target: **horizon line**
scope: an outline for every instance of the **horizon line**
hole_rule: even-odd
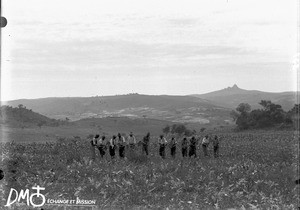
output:
[[[225,88],[217,90],[204,93],[194,93],[182,95],[174,94],[153,94],[135,93],[126,93],[122,94],[106,95],[100,95],[82,96],[49,96],[33,98],[22,98],[6,100],[0,100],[0,104],[11,101],[24,100],[36,100],[40,99],[59,98],[83,98],[102,97],[110,97],[117,96],[136,95],[155,96],[186,96],[203,95],[211,93],[228,89],[234,89],[236,86],[236,89],[248,91],[255,91],[267,93],[275,93],[273,94],[280,93],[296,93],[300,91],[291,90],[278,92],[271,92],[259,90],[250,90],[239,88],[235,83],[232,87],[229,86]]]

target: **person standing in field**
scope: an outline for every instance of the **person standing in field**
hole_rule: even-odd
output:
[[[167,142],[166,138],[162,135],[161,134],[158,141],[159,145],[159,154],[164,160],[165,158],[165,147],[167,143]]]
[[[91,155],[92,157],[91,156],[92,161],[95,161],[96,154],[95,153],[95,149],[97,145],[97,143],[99,136],[100,135],[96,134],[95,137],[92,138],[90,142],[91,146],[90,148],[91,150]]]
[[[111,140],[110,139],[109,152],[111,157],[113,160],[115,156],[116,142],[117,140],[115,135],[114,134]]]
[[[212,140],[213,146],[214,157],[217,158],[219,155],[219,138],[216,134],[215,136]]]
[[[124,158],[125,156],[125,143],[126,145],[125,138],[119,133],[118,132],[117,142],[119,150],[119,156],[120,158]]]
[[[208,150],[209,140],[209,136],[207,135],[203,138],[202,143],[202,147],[204,155],[204,156],[208,156]]]
[[[170,143],[170,153],[173,159],[174,157],[175,159],[176,153],[176,148],[177,142],[175,138],[176,137],[172,137]]]
[[[130,132],[128,139],[128,144],[131,149],[134,149],[136,144],[136,139],[132,132]]]
[[[103,158],[104,154],[105,156],[106,146],[106,138],[104,135],[98,140],[97,145],[101,158]]]
[[[184,137],[181,144],[182,156],[183,157],[187,157],[188,143],[188,141],[186,137]]]
[[[148,154],[148,149],[150,138],[150,132],[148,132],[146,136],[143,137],[142,145],[143,151],[148,157],[149,152]]]
[[[191,139],[190,138],[189,153],[189,157],[195,156],[194,157],[196,158],[197,156],[196,151],[196,147],[197,141],[195,137],[193,135]]]

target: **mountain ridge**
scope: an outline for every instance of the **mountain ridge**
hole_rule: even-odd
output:
[[[230,111],[238,106],[239,103],[249,103],[253,109],[260,108],[259,102],[262,100],[270,100],[274,103],[280,104],[285,110],[291,109],[295,103],[295,92],[288,92],[274,93],[255,90],[247,90],[239,88],[235,83],[233,86],[203,94],[183,95],[148,95],[135,93],[123,95],[100,96],[84,97],[51,97],[36,99],[19,99],[6,102],[5,104],[12,106],[16,106],[22,104],[31,109],[48,117],[56,119],[63,119],[68,118],[73,121],[92,117],[101,118],[111,116],[116,117],[149,118],[165,120],[169,121],[186,123],[190,122],[197,123],[222,123],[230,121]]]
[[[191,96],[176,96],[162,95],[156,96],[150,95],[130,94],[128,95],[106,96],[96,97],[72,98],[48,98],[29,100],[21,100],[9,101],[6,105],[15,106],[21,104],[46,116],[57,119],[65,119],[66,117],[74,121],[79,119],[92,117],[101,118],[109,116],[118,116],[116,117],[126,116],[136,118],[151,118],[183,123],[190,122],[208,123],[217,120],[221,120],[222,121],[230,119],[229,114],[230,110],[210,103],[207,100]]]
[[[232,87],[229,87],[219,90],[203,94],[193,94],[192,96],[200,98],[205,99],[217,105],[229,108],[234,109],[238,106],[239,103],[248,103],[253,109],[260,108],[259,102],[262,100],[270,100],[274,103],[280,104],[285,110],[289,110],[293,107],[296,102],[296,92],[290,91],[275,93],[277,92],[267,92],[256,90],[248,90],[239,88],[235,83]]]
[[[291,93],[295,94],[298,92],[294,91],[289,91],[275,92],[271,92],[259,90],[249,90],[238,87],[235,83],[232,87],[229,86],[225,88],[219,90],[211,91],[206,93],[196,94],[178,95],[179,94],[174,95],[162,94],[144,94],[134,93],[122,94],[110,95],[106,95],[98,96],[100,95],[92,96],[51,96],[47,97],[31,98],[22,98],[9,100],[1,101],[0,102],[2,105],[6,105],[8,103],[13,101],[24,100],[31,100],[50,99],[58,99],[67,98],[65,99],[71,98],[75,99],[92,98],[108,97],[125,96],[132,95],[151,96],[191,96],[206,95],[225,90],[229,90],[236,89],[243,91],[254,92],[264,93],[271,94],[291,94]]]

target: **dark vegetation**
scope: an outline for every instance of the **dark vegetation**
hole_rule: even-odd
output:
[[[193,130],[188,129],[185,125],[181,124],[174,124],[171,126],[168,125],[162,129],[162,132],[167,135],[167,134],[171,133],[172,134],[176,134],[180,136],[182,135],[189,136],[194,135],[198,132],[197,131],[193,129]]]
[[[294,123],[297,119],[297,114],[299,114],[299,105],[297,104],[290,110],[286,112],[282,109],[281,105],[275,104],[270,101],[263,100],[259,103],[262,107],[261,109],[257,109],[251,110],[251,106],[247,103],[243,103],[239,104],[237,108],[231,112],[231,115],[235,121],[238,129],[242,130],[245,129],[253,129],[272,128],[277,127],[282,128],[292,128]]]
[[[293,132],[285,131],[246,131],[237,133],[230,132],[218,133],[221,139],[220,159],[204,158],[201,148],[197,149],[198,158],[184,159],[178,154],[174,160],[170,156],[169,149],[167,149],[167,158],[163,161],[158,155],[158,149],[156,138],[151,138],[149,158],[141,154],[141,148],[136,148],[135,152],[126,154],[127,160],[121,160],[117,158],[112,161],[107,153],[101,160],[97,151],[96,163],[90,163],[90,149],[89,140],[77,138],[67,139],[60,139],[56,142],[41,144],[22,144],[10,143],[0,144],[0,148],[3,153],[1,168],[5,171],[5,175],[0,192],[0,196],[6,199],[11,187],[17,190],[29,188],[37,184],[46,188],[45,192],[46,198],[59,199],[71,199],[77,197],[84,199],[96,199],[98,209],[228,209],[232,208],[239,209],[296,209],[298,200],[297,187],[294,182],[296,173],[295,158],[292,148],[294,143]],[[63,209],[53,206],[45,206],[45,209]],[[13,209],[30,209],[23,206],[18,207],[14,205]],[[5,200],[0,200],[0,205],[5,206]],[[209,148],[210,154],[213,148]]]

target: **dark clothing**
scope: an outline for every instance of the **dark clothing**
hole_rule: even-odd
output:
[[[213,145],[214,158],[215,157],[216,159],[219,155],[219,137],[217,136],[215,136],[212,141]]]
[[[135,144],[131,143],[133,144],[129,144],[130,149],[135,149]]]
[[[189,152],[189,157],[193,156],[196,157],[197,157],[196,152],[196,145],[197,141],[196,138],[192,137],[190,141]]]
[[[109,152],[111,157],[114,158],[115,154],[115,146],[109,146]]]
[[[105,154],[105,151],[106,149],[104,145],[102,145],[98,147],[101,158],[102,156],[102,159]]]
[[[214,156],[216,159],[219,155],[219,144],[215,144],[217,145],[214,145]]]
[[[164,144],[160,144],[159,150],[159,154],[164,160],[165,158],[165,145]]]
[[[150,154],[148,152],[148,147],[150,139],[150,136],[146,136],[143,138],[142,147],[143,145],[142,149],[143,153],[144,151],[146,155]]]
[[[176,152],[176,146],[177,145],[171,147],[171,155],[174,159],[175,158]]]
[[[196,147],[197,142],[196,138],[192,138],[190,141],[190,146],[192,146]]]
[[[94,161],[96,156],[95,152],[96,142],[97,144],[97,139],[95,138],[93,139],[91,139],[90,143],[91,157],[92,155],[91,159]]]
[[[182,149],[182,155],[183,157],[187,157],[188,141],[185,137],[182,141],[182,145],[181,143]]]
[[[183,147],[182,150],[182,155],[183,157],[187,157],[187,147]]]
[[[208,156],[208,152],[207,149],[208,145],[206,144],[202,144],[203,152],[204,152],[204,156]]]
[[[174,159],[175,158],[176,152],[176,146],[177,142],[175,138],[173,137],[171,140],[170,145],[170,149],[171,155]]]
[[[150,137],[149,136],[145,136],[143,139],[143,143],[144,145],[148,145],[150,140]]]
[[[120,158],[124,158],[125,154],[125,148],[126,142],[124,137],[119,134],[118,135],[117,139],[117,143],[119,150],[119,156]]]
[[[194,145],[190,145],[189,150],[189,157],[193,156],[196,157],[197,157],[196,150],[196,146]]]
[[[148,143],[147,145],[143,144],[143,153],[144,151],[147,156],[148,156],[149,153],[148,148]]]
[[[188,141],[185,137],[182,141],[182,147],[187,147],[188,145]]]
[[[119,146],[119,154],[120,158],[124,158],[125,154],[125,146]]]

